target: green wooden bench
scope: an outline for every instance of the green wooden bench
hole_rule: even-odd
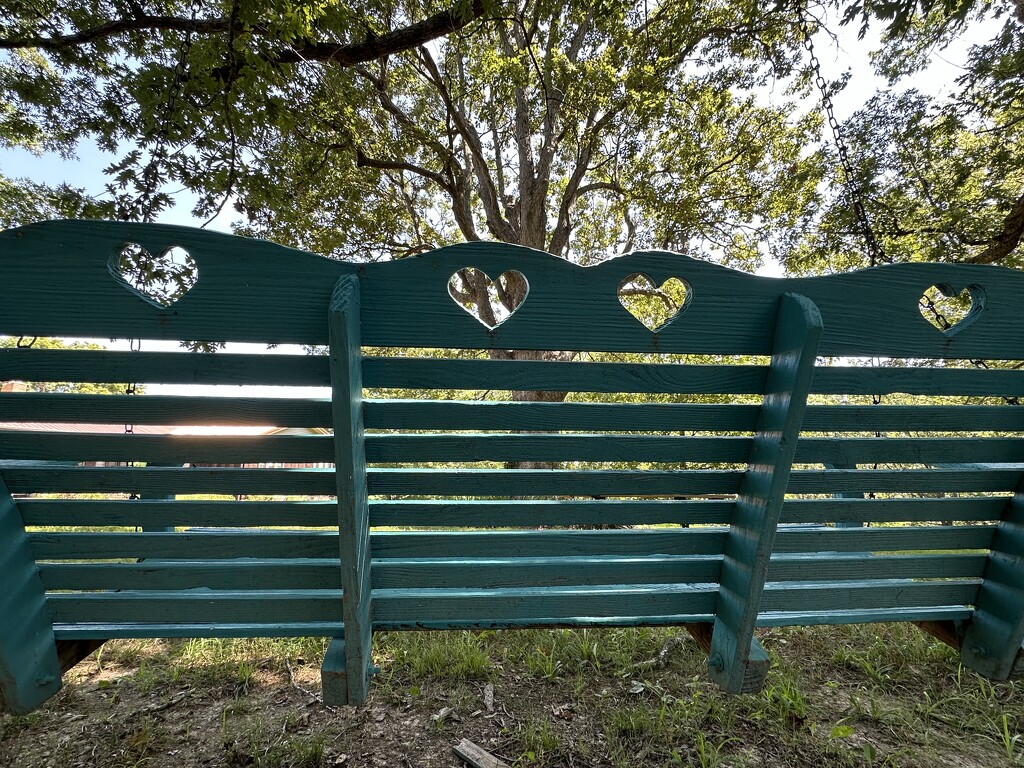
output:
[[[323,668],[326,701],[360,703],[368,693],[373,630],[548,626],[685,625],[708,643],[710,674],[728,691],[756,690],[768,665],[755,626],[916,621],[960,648],[964,664],[995,680],[1011,674],[1024,634],[1024,499],[1019,492],[1024,460],[1024,410],[1003,399],[1024,395],[1024,371],[963,365],[964,360],[1024,360],[1020,310],[1024,275],[1003,268],[937,264],[899,265],[810,279],[764,279],[670,253],[637,253],[586,269],[518,246],[479,243],[450,247],[390,264],[343,263],[274,245],[178,227],[59,221],[0,234],[0,333],[26,340],[0,352],[0,381],[141,382],[150,389],[136,396],[87,394],[70,387],[0,394],[0,683],[7,709],[25,713],[58,691],[63,671],[106,638],[320,636],[333,638]],[[448,282],[467,266],[496,277],[516,269],[529,284],[526,299],[505,322],[489,328],[452,299]],[[186,250],[199,271],[194,286],[173,303],[145,297],[125,280],[120,254],[162,253],[173,246]],[[653,332],[623,308],[618,289],[633,274],[686,281],[687,301],[674,321]],[[920,312],[919,299],[932,286],[969,294],[972,310],[951,329],[940,331]],[[33,336],[144,340],[141,352],[27,347]],[[454,356],[453,349],[581,352],[572,360],[511,359],[503,353]],[[296,396],[287,388],[200,395],[183,384],[322,387]],[[570,392],[565,402],[502,401],[480,392]],[[255,342],[254,351],[188,352],[176,343]],[[290,346],[261,353],[267,344],[325,346],[330,354],[310,355]],[[864,366],[870,357],[903,360],[905,365]]]

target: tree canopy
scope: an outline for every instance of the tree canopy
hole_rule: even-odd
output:
[[[107,194],[94,201],[72,186],[52,189],[0,177],[0,218],[4,224],[57,215],[144,218],[168,205],[175,187],[198,193],[197,215],[210,216],[229,204],[241,214],[241,231],[333,255],[362,258],[400,257],[459,240],[496,239],[528,245],[585,263],[631,248],[663,247],[750,266],[769,253],[797,272],[862,266],[867,258],[844,190],[835,150],[821,140],[821,114],[807,105],[815,98],[795,6],[738,0],[646,3],[467,0],[402,4],[252,0],[186,3],[175,0],[38,0],[18,4],[0,23],[0,143],[71,153],[78,141],[93,141],[117,155]],[[861,0],[805,7],[812,26],[827,17],[884,30],[876,65],[892,82],[843,126],[858,184],[887,255],[894,260],[943,259],[1019,264],[1024,205],[1021,150],[1022,13],[1010,0]],[[906,77],[919,71],[930,52],[985,22],[997,33],[971,49],[968,68],[948,98],[905,89]]]

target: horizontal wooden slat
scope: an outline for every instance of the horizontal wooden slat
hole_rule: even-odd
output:
[[[373,622],[412,628],[416,623],[526,625],[545,620],[574,621],[581,617],[637,619],[674,615],[704,614],[713,609],[716,588],[686,585],[601,588],[597,587],[500,589],[482,590],[374,590]],[[101,623],[169,623],[176,619],[190,623],[308,622],[329,620],[341,612],[341,592],[293,590],[246,592],[204,590],[165,593],[144,591],[111,593],[48,594],[47,603],[54,623],[92,622]]]
[[[370,494],[443,496],[450,495],[496,497],[521,495],[526,492],[533,496],[570,495],[601,496],[691,496],[731,494],[737,492],[743,473],[738,470],[602,470],[372,469],[367,473]],[[334,491],[332,469],[271,469],[126,467],[104,468],[14,464],[0,465],[6,484],[16,493],[85,492],[136,492],[151,495],[191,493],[332,495]],[[884,492],[903,493],[1015,491],[1024,473],[1019,469],[971,468],[958,469],[856,470],[804,470],[792,472],[787,492],[795,495],[849,492]]]
[[[857,552],[944,550],[983,550],[989,547],[996,527],[992,525],[973,525],[969,526],[933,526],[854,528],[779,528],[774,551],[778,553],[819,552]]]
[[[151,622],[158,623],[178,621],[194,623],[215,622],[229,623],[264,622],[270,623],[291,622],[338,621],[341,616],[341,590],[286,590],[238,591],[196,590],[180,592],[128,592],[60,593],[47,595],[47,605],[54,623],[100,622]]]
[[[495,390],[546,390],[615,393],[759,394],[764,391],[765,366],[736,364],[712,365],[651,364],[472,360],[370,356],[363,360],[364,385],[372,388]],[[244,354],[235,353],[129,352],[102,350],[9,349],[0,349],[0,380],[22,380],[44,382],[124,382],[219,385],[330,386],[327,357],[316,355]],[[901,393],[925,395],[1024,396],[1024,371],[930,366],[915,367],[821,366],[816,371],[811,393],[864,395]]]
[[[54,634],[57,640],[157,638],[212,638],[341,637],[344,624],[340,621],[316,621],[264,623],[258,621],[235,623],[212,622],[203,624],[191,622],[173,623],[109,623],[93,622],[81,624],[69,623],[58,623],[54,625]]]
[[[498,527],[518,526],[686,524],[727,524],[731,518],[734,501],[676,500],[651,500],[629,501],[612,499],[593,501],[545,500],[511,501],[491,501],[407,500],[370,502],[371,526]],[[336,504],[321,502],[192,501],[23,499],[19,503],[26,526],[141,526],[149,528],[179,526],[336,526]],[[793,499],[784,503],[782,523],[975,521],[1000,519],[1009,497],[994,497],[841,499]]]
[[[720,553],[725,529],[655,529],[596,531],[540,531],[371,533],[371,551],[374,558],[464,557],[471,553],[475,557],[504,557],[682,555],[711,555]],[[29,538],[36,560],[151,558],[206,560],[237,558],[331,558],[337,555],[337,532],[319,531],[258,531],[245,530],[216,532],[122,533],[30,533]]]
[[[369,400],[364,403],[365,426],[369,429],[436,430],[476,430],[676,432],[681,431],[750,432],[755,428],[759,405],[574,403],[463,401]],[[0,422],[129,423],[135,424],[306,427],[330,427],[329,401],[323,399],[194,397],[165,395],[129,396],[25,393],[0,393]],[[1024,410],[1010,406],[834,406],[816,405],[808,407],[803,426],[804,432],[887,431],[971,431],[1024,432]]]
[[[494,527],[582,525],[727,524],[731,518],[734,501],[676,500],[652,500],[630,501],[610,499],[593,501],[546,500],[508,501],[479,500],[475,501],[426,500],[370,501],[372,526]],[[336,526],[336,504],[321,502],[268,502],[200,501],[23,499],[19,503],[26,526],[141,526],[149,528],[176,526]],[[781,523],[976,521],[999,520],[1009,497],[838,499],[795,499],[785,502]]]
[[[966,469],[828,470],[804,470],[791,472],[787,493],[795,494],[856,492],[917,493],[956,492],[1006,492],[1015,490],[1020,483],[1024,472],[1019,469]]]
[[[463,434],[395,435],[368,435],[366,445],[368,462],[551,461],[709,463],[744,463],[748,460],[752,437],[697,437],[618,435],[612,441],[604,434]],[[967,455],[977,462],[1024,462],[1024,440],[1011,438],[884,438],[804,438],[798,442],[796,458],[797,463],[844,464],[902,463],[924,464],[960,461]]]
[[[171,494],[240,494],[330,496],[336,492],[333,469],[274,469],[126,467],[104,468],[82,467],[0,466],[0,470],[14,493],[46,493],[50,492],[91,493],[97,492],[118,493],[134,492],[150,496],[165,496]]]
[[[821,366],[816,369],[810,392],[817,394],[884,395],[900,393],[919,395],[955,395],[1012,397],[1024,395],[1024,370],[981,369],[976,367],[950,368],[936,365],[919,367],[861,366]]]
[[[839,438],[802,438],[798,443],[795,462],[800,463],[813,463],[847,465],[882,463],[897,464],[936,464],[963,461],[966,456],[972,461],[1006,463],[1024,462],[1024,440],[1015,438],[978,438],[962,437],[940,438],[905,438],[889,437],[871,438],[843,437]]]
[[[940,581],[925,582],[903,579],[895,580],[880,579],[845,583],[825,582],[812,584],[794,583],[767,585],[758,612],[768,612],[790,610],[811,611],[832,610],[882,609],[972,604],[976,598],[980,580]]]
[[[922,621],[935,620],[962,620],[970,618],[973,613],[973,608],[966,606],[931,606],[910,608],[807,611],[765,612],[760,614],[757,621],[758,626],[767,627],[800,626],[814,626],[832,624],[855,624]]]
[[[769,563],[768,582],[861,580],[881,577],[899,579],[923,579],[978,578],[982,575],[987,556],[983,554],[951,553],[939,554],[883,554],[822,552],[809,554],[776,554]]]
[[[733,501],[652,500],[648,501],[599,500],[593,501],[543,500],[509,501],[474,500],[469,501],[424,500],[370,501],[371,526],[450,526],[483,527],[591,525],[634,525],[671,523],[680,524],[704,524],[729,523],[734,505]]]
[[[541,462],[575,461],[596,462],[662,462],[745,463],[753,440],[742,437],[682,437],[619,435],[612,441],[604,434],[577,435],[497,434],[470,434],[437,435],[368,435],[366,439],[367,461],[388,463],[411,462],[532,461]]]
[[[293,502],[231,501],[167,501],[144,499],[113,501],[87,499],[77,500],[55,499],[24,499],[19,501],[25,526],[138,526],[149,528],[184,526],[337,526],[337,505],[332,502],[297,501]]]
[[[35,560],[62,560],[159,558],[196,560],[212,560],[238,558],[332,559],[338,556],[338,532],[318,531],[245,531],[188,533],[184,532],[136,533],[28,533]]]
[[[807,499],[791,499],[784,503],[781,522],[786,523],[860,522],[881,523],[891,522],[966,521],[978,521],[997,520],[1002,517],[1010,496],[994,496],[990,497],[901,498]]]
[[[1008,405],[985,406],[975,405],[947,405],[925,406],[895,405],[835,406],[815,405],[808,407],[802,427],[804,433],[811,432],[877,431],[888,432],[910,431],[1019,432],[1024,431],[1024,410]]]
[[[463,587],[480,588],[606,584],[699,583],[717,582],[722,557],[711,555],[683,556],[654,555],[631,557],[604,556],[582,557],[530,557],[377,559],[372,566],[372,582],[374,589]],[[338,559],[247,559],[237,560],[149,561],[113,563],[40,563],[40,575],[46,590],[176,590],[202,588],[232,590],[301,589],[341,589]],[[805,581],[836,582],[877,578],[882,575],[890,579],[920,579],[981,578],[986,558],[983,554],[878,555],[823,553],[810,555],[777,555],[771,560],[768,581],[781,583]]]
[[[45,589],[82,591],[103,590],[182,590],[199,588],[256,591],[285,589],[306,590],[341,590],[339,559],[305,559],[293,558],[265,559],[247,558],[227,560],[157,561],[109,563],[44,562],[39,564],[39,572]]]
[[[753,431],[760,408],[755,405],[578,403],[574,402],[555,403],[476,401],[368,400],[364,403],[365,426],[369,429],[435,430],[459,430],[594,431],[675,431],[688,430],[742,432]]]
[[[748,459],[752,439],[743,437],[696,437],[621,435],[610,441],[604,434],[524,434],[463,433],[457,434],[370,434],[365,439],[366,460],[373,463],[512,461],[660,462],[743,463]],[[334,456],[331,435],[203,436],[124,434],[94,434],[0,430],[0,452],[8,460],[93,461],[131,461],[167,464],[332,463]],[[1024,440],[1009,438],[883,438],[803,438],[798,444],[796,462],[847,465],[878,463],[938,464],[961,461],[967,455],[975,462],[1024,462]]]
[[[234,624],[212,622],[207,624],[185,623],[176,624],[98,623],[83,624],[58,624],[53,628],[57,640],[133,638],[179,638],[202,637],[229,638],[264,637],[337,637],[344,631],[340,622],[315,622],[270,624],[253,622]],[[970,617],[974,609],[966,606],[941,606],[918,608],[801,612],[772,612],[759,615],[758,626],[795,626],[937,620],[962,620]],[[597,626],[677,625],[683,623],[712,623],[715,615],[709,611],[703,614],[636,617],[619,617],[607,619],[595,617],[565,618],[545,623],[538,622],[530,626],[584,627]],[[419,627],[406,624],[389,624],[378,620],[374,625],[374,630],[444,628],[444,621],[429,622]],[[459,625],[470,630],[494,627],[495,623],[479,624],[465,622]],[[517,625],[502,624],[511,629]]]
[[[726,529],[716,528],[667,529],[540,531],[454,532],[371,533],[371,549],[374,558],[464,557],[470,554],[475,557],[522,557],[615,555],[619,556],[654,555],[719,555]]]
[[[462,360],[402,357],[367,357],[363,363],[364,383],[367,387],[388,388],[476,390],[535,390],[616,393],[759,394],[764,391],[767,367],[741,364],[693,365],[670,363],[629,364],[625,363]],[[822,366],[816,370],[811,389],[812,394],[870,395],[900,393],[930,395],[1014,396],[1024,395],[1024,372],[1017,370],[980,370],[976,368],[916,367]]]
[[[685,623],[677,617],[707,614],[713,610],[717,589],[710,585],[659,585],[648,587],[616,587],[495,590],[374,590],[372,611],[375,628],[380,624],[401,628],[410,628],[438,626],[495,627],[558,623],[587,625],[603,618],[624,623]]]
[[[305,463],[309,464],[334,463],[333,440],[331,435],[204,436],[129,434],[99,434],[0,430],[0,451],[4,459],[25,460],[130,462],[145,462],[165,464],[182,464]]]
[[[129,423],[143,425],[170,425],[261,426],[286,427],[331,427],[330,401],[326,399],[219,397],[192,397],[177,395],[103,395],[24,393],[2,393],[0,397],[0,422],[52,422],[94,424]]]
[[[365,424],[371,429],[452,430],[479,430],[673,432],[684,431],[753,432],[760,408],[756,405],[579,403],[573,402],[558,403],[462,401],[370,400],[365,402]],[[1024,410],[1006,406],[984,406],[810,405],[803,423],[803,432],[898,431],[973,431],[1024,432]]]
[[[654,472],[646,471],[492,470],[423,470],[379,469],[368,472],[369,493],[374,494],[513,496],[527,490],[533,495],[644,495],[648,494],[691,495],[731,493],[737,489],[741,473],[734,471]],[[113,468],[24,466],[15,464],[0,467],[11,490],[17,493],[72,492],[135,492],[151,495],[178,493],[273,494],[331,495],[335,491],[333,469],[153,468]]]
[[[642,471],[620,470],[595,471],[555,470],[492,470],[480,469],[434,470],[378,469],[368,471],[369,491],[374,494],[413,495],[509,496],[593,495],[602,496],[614,495],[635,496],[663,494],[675,496],[736,493],[743,473],[739,471],[714,470],[704,471]]]
[[[318,355],[167,352],[10,348],[0,350],[0,380],[17,380],[39,382],[93,382],[110,383],[127,382],[177,384],[287,386],[330,386],[327,357]]]
[[[766,380],[766,367],[756,365],[703,365],[491,360],[469,360],[402,357],[366,357],[363,362],[364,386],[379,388],[480,390],[533,390],[616,393],[761,394]]]
[[[642,584],[705,583],[717,581],[721,558],[710,556],[646,556],[630,557],[585,557],[436,559],[430,558],[377,560],[372,567],[373,589],[426,588],[500,588],[554,586],[578,586],[590,584]],[[200,588],[231,590],[299,589],[340,589],[339,560],[245,560],[241,561],[149,561],[141,563],[42,563],[40,574],[46,590],[178,590]]]
[[[713,585],[659,585],[640,586],[467,589],[374,589],[373,620],[387,626],[410,627],[420,622],[447,625],[475,625],[525,626],[540,622],[565,620],[587,622],[587,618],[638,619],[705,613],[713,609],[717,588]],[[46,602],[54,623],[167,623],[176,620],[191,623],[227,623],[331,621],[341,609],[341,592],[330,590],[267,590],[257,591],[189,590],[176,592],[144,591],[49,594]],[[841,588],[828,584],[766,588],[763,603],[766,614],[800,604],[800,611],[885,609],[970,604],[977,592],[976,582],[899,582],[861,582]]]

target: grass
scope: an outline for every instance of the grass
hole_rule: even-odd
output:
[[[466,736],[517,766],[736,766],[772,764],[802,766],[931,766],[955,762],[963,766],[1024,765],[1024,683],[991,683],[959,666],[953,653],[905,624],[767,630],[761,640],[776,658],[762,692],[732,697],[719,691],[704,674],[704,654],[691,641],[671,642],[679,633],[671,628],[382,633],[375,638],[375,661],[381,668],[366,708],[330,711],[312,699],[326,642],[321,639],[149,641],[114,641],[81,667],[80,678],[46,708],[25,717],[0,716],[0,765],[75,764],[69,728],[103,757],[84,764],[106,767],[218,764],[287,767],[402,764],[395,755],[406,755],[410,765],[450,765],[450,745]],[[485,710],[484,688],[494,689],[495,711]],[[655,662],[667,643],[671,649],[664,667]],[[30,759],[36,749],[48,751],[47,761]],[[162,757],[177,751],[176,763]]]

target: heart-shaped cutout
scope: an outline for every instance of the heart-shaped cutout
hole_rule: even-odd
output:
[[[167,247],[156,256],[138,243],[129,242],[122,245],[112,256],[109,264],[112,275],[141,297],[161,307],[170,307],[192,289],[198,281],[198,267],[188,252],[180,246]]]
[[[623,279],[618,288],[617,295],[622,306],[636,319],[653,332],[661,330],[674,320],[686,307],[692,298],[692,289],[686,281],[677,277],[670,278],[658,286],[646,275],[641,273],[635,273]]]
[[[971,324],[980,314],[984,307],[985,291],[978,285],[969,285],[958,292],[949,284],[936,284],[926,289],[919,301],[919,309],[923,317],[936,328],[946,334],[956,333]]]
[[[529,289],[529,284],[524,275],[516,270],[504,271],[495,282],[482,270],[472,267],[466,267],[454,273],[448,281],[448,292],[452,299],[461,307],[489,329],[493,329],[507,320],[525,302]]]

